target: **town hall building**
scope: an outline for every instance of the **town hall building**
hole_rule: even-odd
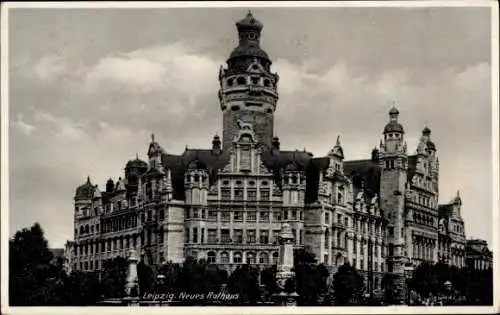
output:
[[[250,12],[237,23],[238,44],[230,54],[226,65],[220,68],[218,97],[223,120],[221,137],[215,134],[205,149],[187,149],[179,155],[165,150],[159,140],[152,135],[145,162],[137,157],[127,162],[123,173],[114,180],[110,178],[102,189],[89,178],[77,188],[74,198],[74,239],[66,244],[66,253],[72,269],[87,271],[100,270],[105,260],[118,256],[124,257],[133,248],[144,263],[155,266],[167,261],[182,263],[187,256],[206,260],[230,271],[244,263],[262,267],[276,264],[279,258],[279,245],[277,237],[284,222],[290,224],[296,248],[307,248],[313,252],[317,260],[333,270],[347,262],[359,270],[361,274],[373,276],[373,288],[380,288],[382,276],[386,273],[403,274],[405,266],[441,261],[461,267],[466,265],[465,254],[466,243],[459,192],[448,204],[439,205],[439,165],[437,145],[431,140],[431,129],[424,127],[415,151],[405,143],[405,128],[399,121],[399,111],[395,106],[388,111],[387,122],[381,122],[381,141],[364,160],[349,160],[340,138],[323,140],[332,144],[325,156],[316,157],[302,150],[283,150],[274,132],[274,116],[279,107],[279,74],[272,72],[272,60],[260,45],[263,26]]]

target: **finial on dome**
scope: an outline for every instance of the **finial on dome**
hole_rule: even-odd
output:
[[[155,140],[155,136],[153,132],[151,135],[151,141],[154,142]]]
[[[87,179],[87,183],[90,184],[91,182],[90,181],[90,177],[88,174]]]
[[[138,160],[139,159],[138,154],[136,151],[136,159]]]
[[[341,146],[340,137],[340,135],[338,135],[336,141],[336,146]]]

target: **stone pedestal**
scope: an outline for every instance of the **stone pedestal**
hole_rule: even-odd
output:
[[[289,224],[286,223],[282,225],[281,232],[279,236],[280,246],[280,259],[277,268],[276,281],[278,292],[272,295],[272,299],[277,305],[284,306],[297,306],[297,299],[299,295],[295,292],[285,292],[285,287],[287,280],[294,278],[295,274],[293,270],[293,235]]]
[[[138,280],[137,267],[138,258],[136,257],[136,253],[135,249],[129,250],[128,262],[129,264],[125,288],[126,296],[125,298],[131,301],[137,298],[138,299],[140,293],[139,290]]]

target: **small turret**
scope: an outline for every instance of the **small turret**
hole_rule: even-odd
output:
[[[212,153],[216,155],[220,154],[221,152],[221,142],[220,138],[216,133],[215,135],[212,142]]]
[[[109,193],[113,192],[114,190],[115,185],[113,180],[110,177],[106,183],[106,192]]]

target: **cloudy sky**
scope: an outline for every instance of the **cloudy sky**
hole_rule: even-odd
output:
[[[88,176],[102,187],[108,178],[122,176],[124,164],[138,153],[144,160],[152,132],[168,152],[181,153],[186,145],[193,148],[208,148],[215,133],[221,134],[222,121],[217,99],[218,70],[236,44],[235,22],[246,14],[246,8],[200,9],[14,9],[9,12],[10,99],[10,233],[37,221],[42,224],[51,246],[60,247],[73,235],[73,192]],[[460,189],[467,236],[492,240],[491,82],[490,25],[489,8],[253,8],[254,15],[264,24],[262,45],[274,61],[273,68],[280,75],[278,108],[275,129],[284,149],[306,149],[316,156],[324,156],[334,144],[337,134],[341,135],[347,159],[369,158],[371,149],[378,144],[393,99],[400,111],[400,119],[406,130],[410,153],[414,152],[422,129],[428,123],[440,158],[440,203],[448,202]]]

